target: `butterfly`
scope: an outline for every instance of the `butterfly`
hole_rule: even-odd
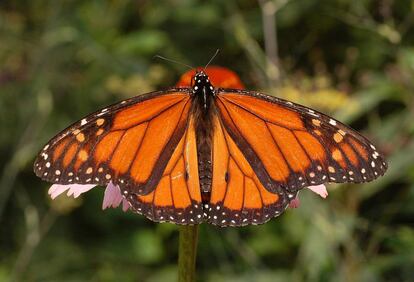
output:
[[[252,224],[261,224],[281,214],[302,188],[329,182],[341,183],[346,182],[358,183],[371,181],[384,174],[387,168],[385,158],[370,141],[356,131],[336,120],[317,111],[295,103],[254,91],[243,90],[243,83],[233,80],[232,73],[216,70],[213,83],[204,69],[200,68],[182,77],[178,87],[137,96],[106,107],[89,115],[68,127],[49,141],[39,154],[34,165],[36,175],[49,182],[60,184],[116,185],[133,210],[156,222],[170,222],[178,224],[199,224],[205,222],[220,226],[242,226]],[[227,83],[231,88],[215,87]]]

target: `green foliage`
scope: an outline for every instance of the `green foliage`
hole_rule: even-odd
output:
[[[213,63],[235,70],[250,89],[258,89],[314,107],[346,122],[367,135],[388,157],[390,169],[384,177],[372,183],[361,185],[329,185],[330,195],[325,201],[306,191],[301,192],[301,206],[262,226],[223,229],[205,225],[200,228],[197,268],[199,281],[409,281],[414,277],[414,124],[414,26],[412,1],[291,0],[257,1],[250,0],[208,1],[191,0],[179,1],[83,1],[2,1],[0,8],[0,128],[0,280],[61,281],[167,281],[175,280],[178,240],[177,228],[173,225],[152,223],[141,216],[116,210],[101,211],[103,190],[95,189],[77,200],[60,198],[52,203],[46,196],[48,185],[35,177],[32,171],[34,157],[45,142],[65,126],[100,107],[142,93],[171,86],[186,69],[152,57],[158,54],[197,66],[205,64],[218,47],[222,51]],[[268,13],[274,7],[277,33],[277,56],[264,46],[276,36],[263,28],[261,2]]]

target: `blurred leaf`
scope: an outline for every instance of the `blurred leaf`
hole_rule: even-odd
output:
[[[140,30],[142,31],[135,32],[123,37],[117,41],[115,45],[118,51],[123,55],[156,55],[157,51],[170,43],[166,34],[160,31],[156,30]]]
[[[163,252],[162,243],[159,237],[155,235],[154,231],[148,230],[140,230],[139,232],[135,233],[133,241],[133,245],[132,247],[137,260],[142,264],[150,264],[158,262],[163,258]]]
[[[404,176],[412,169],[412,165],[414,161],[414,156],[412,153],[414,149],[414,142],[410,142],[407,146],[398,150],[388,159],[389,164],[389,168],[387,172],[380,182],[375,182],[369,183],[364,185],[364,189],[358,190],[362,197],[367,198],[371,196],[379,191],[388,187],[395,181],[403,180]]]
[[[10,279],[10,275],[9,270],[5,267],[7,266],[2,263],[2,265],[0,265],[0,280],[3,281],[8,281]]]
[[[222,282],[220,281],[227,282],[247,282],[251,281],[260,282],[264,282],[295,281],[291,277],[290,273],[287,271],[267,271],[263,270],[255,273],[248,273],[241,275],[231,274],[227,273],[213,274],[209,275],[209,279],[206,281]]]
[[[145,281],[148,282],[168,281],[174,282],[177,281],[177,267],[175,266],[168,266],[164,267],[158,271],[155,272],[151,274],[147,277]]]

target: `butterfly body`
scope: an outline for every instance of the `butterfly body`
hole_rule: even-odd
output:
[[[103,109],[88,116],[64,130],[50,141],[43,149],[36,160],[34,170],[39,177],[51,182],[68,185],[73,183],[105,185],[110,182],[117,185],[132,209],[154,221],[182,224],[195,224],[206,222],[221,226],[241,226],[249,224],[261,224],[282,213],[303,187],[330,182],[352,182],[356,183],[370,181],[385,173],[387,166],[384,158],[367,139],[352,129],[321,113],[294,103],[260,93],[244,90],[215,88],[202,70],[195,74],[192,87],[181,87],[134,97]]]
[[[211,147],[214,129],[213,117],[216,114],[214,104],[214,88],[210,82],[209,78],[202,70],[194,76],[194,85],[192,86],[193,106],[191,110],[191,114],[194,118],[197,143],[199,177],[200,181],[200,186],[202,193],[203,202],[208,202],[210,197],[212,174],[212,170]]]

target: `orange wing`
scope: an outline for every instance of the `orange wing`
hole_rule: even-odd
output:
[[[306,186],[321,184],[327,182],[364,182],[372,180],[383,174],[387,170],[387,165],[383,157],[369,141],[352,129],[323,114],[299,105],[273,97],[258,93],[247,91],[218,90],[216,104],[225,128],[241,150],[263,185],[271,192],[278,193],[278,187],[282,187],[291,194]]]
[[[212,146],[213,171],[212,178],[212,185],[209,205],[208,206],[208,222],[220,226],[241,226],[251,224],[261,224],[282,213],[286,208],[291,198],[295,197],[296,193],[290,194],[286,193],[281,187],[274,187],[273,192],[269,192],[263,185],[242,152],[217,116],[214,117],[214,132]]]
[[[201,223],[204,219],[204,214],[202,208],[201,197],[198,173],[197,151],[196,138],[193,122],[191,119],[188,128],[175,149],[164,170],[160,181],[157,186],[153,191],[146,195],[129,194],[128,189],[121,189],[126,198],[129,202],[133,210],[144,215],[151,220],[159,222],[171,222],[179,224],[196,224]]]
[[[105,185],[111,181],[130,193],[147,194],[154,190],[160,180],[173,152],[177,146],[187,128],[189,111],[191,104],[190,95],[182,89],[181,91],[174,90],[152,93],[127,100],[96,112],[67,128],[50,141],[41,152],[36,160],[34,169],[37,175],[47,181],[60,184],[69,184],[73,183]]]

